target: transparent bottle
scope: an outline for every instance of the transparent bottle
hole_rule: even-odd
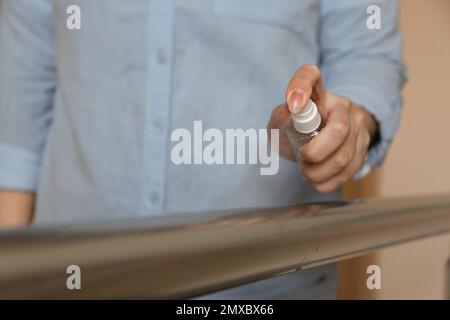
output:
[[[306,144],[318,134],[323,127],[321,118],[320,114],[316,105],[312,100],[308,100],[307,104],[303,107],[301,111],[297,113],[291,113],[292,126],[287,130],[287,134],[294,151],[297,161],[300,162],[301,160],[300,151],[300,147]]]

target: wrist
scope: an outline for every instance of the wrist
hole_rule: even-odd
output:
[[[27,226],[31,222],[33,214],[34,205],[35,197],[34,193],[0,189],[0,229],[5,228],[11,228]]]
[[[376,143],[379,139],[379,126],[378,122],[374,116],[369,112],[365,109],[361,107],[357,108],[362,112],[364,125],[368,132],[370,137],[370,141],[369,148]]]

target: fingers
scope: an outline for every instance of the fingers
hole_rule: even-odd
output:
[[[307,144],[301,147],[300,151],[302,157],[305,161],[301,165],[301,169],[306,180],[312,184],[319,192],[329,192],[339,187],[352,178],[365,160],[370,140],[370,134],[366,124],[363,110],[344,97],[333,96],[327,99],[326,110],[329,116],[323,129]]]
[[[305,177],[309,182],[317,184],[326,181],[345,169],[353,159],[356,153],[356,143],[357,135],[351,133],[348,138],[338,150],[334,154],[327,158],[323,161],[318,163],[304,162],[301,165],[301,169]]]
[[[317,183],[311,182],[315,188],[319,191],[324,193],[332,191],[338,188],[353,177],[354,175],[361,166],[365,159],[366,152],[369,139],[367,135],[357,137],[356,147],[356,151],[354,157],[346,167],[346,168],[332,177],[322,182]]]
[[[351,124],[349,107],[340,106],[330,110],[325,127],[320,131],[318,135],[307,144],[303,146],[300,151],[301,155],[306,161],[314,163],[322,162],[324,160],[334,153],[346,140],[350,133]]]
[[[271,139],[271,133],[270,135],[272,129],[279,129],[279,140],[279,154],[283,157],[291,161],[295,161],[295,155],[287,135],[286,132],[291,125],[290,117],[290,113],[286,104],[282,104],[274,108],[271,115],[267,128],[268,138]]]
[[[281,104],[273,109],[271,115],[268,126],[268,129],[284,129],[284,128],[289,126],[290,114],[290,113],[286,104]]]
[[[298,113],[308,100],[310,98],[312,98],[316,104],[320,105],[322,100],[324,97],[324,88],[322,83],[320,70],[317,66],[310,64],[305,64],[297,70],[287,86],[286,93],[286,99],[289,109],[292,113]]]

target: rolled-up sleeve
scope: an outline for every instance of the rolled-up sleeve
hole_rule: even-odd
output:
[[[56,86],[56,75],[54,53],[52,8],[50,0],[0,0],[0,188],[24,190],[35,190],[38,178],[42,153],[51,119],[54,93]]]
[[[398,3],[394,0],[345,0],[341,1],[329,0],[321,0],[320,5],[321,18],[320,31],[321,59],[321,67],[325,85],[334,93],[348,97],[355,103],[369,111],[379,123],[380,132],[380,140],[370,148],[366,161],[354,178],[361,178],[372,169],[382,163],[385,157],[399,125],[402,106],[402,98],[401,91],[406,79],[406,71],[402,56],[402,38],[398,24]],[[375,4],[379,9],[380,29],[370,29],[367,24],[367,20],[375,13],[367,8]]]

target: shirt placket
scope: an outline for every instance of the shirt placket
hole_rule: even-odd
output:
[[[144,130],[146,137],[144,165],[146,169],[144,173],[145,177],[143,201],[144,199],[144,215],[150,215],[164,212],[165,196],[166,169],[167,163],[168,138],[170,107],[170,83],[172,52],[173,12],[173,0],[154,0],[149,3],[149,64],[147,107],[146,130]]]

